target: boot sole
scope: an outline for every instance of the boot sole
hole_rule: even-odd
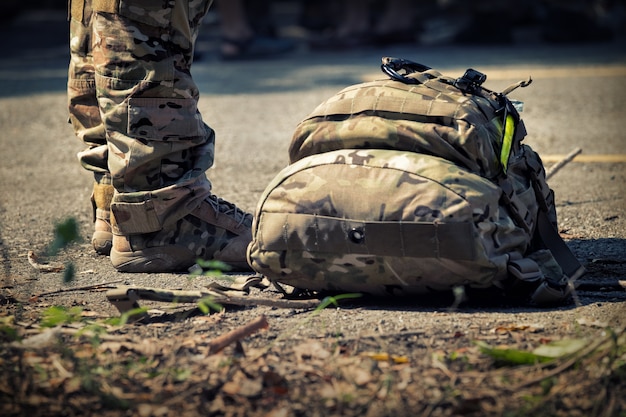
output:
[[[95,231],[92,236],[92,245],[97,254],[109,256],[112,248],[112,242],[113,236],[111,232],[99,231]]]

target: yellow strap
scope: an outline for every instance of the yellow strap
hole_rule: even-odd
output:
[[[504,132],[501,151],[500,159],[505,175],[507,170],[509,158],[512,146],[515,130],[515,121],[514,117],[510,114],[508,114],[505,121]]]
[[[93,0],[93,10],[97,12],[111,13],[114,14],[118,13],[119,5],[119,0]]]
[[[84,15],[84,0],[70,0],[70,17],[73,19],[82,23],[84,20],[83,21]]]

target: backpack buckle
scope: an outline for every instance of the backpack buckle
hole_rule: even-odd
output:
[[[506,294],[513,298],[526,298],[532,295],[544,280],[544,276],[536,262],[528,258],[520,258],[518,259],[510,259],[507,266],[509,276],[503,283]]]
[[[393,79],[407,84],[416,84],[420,82],[415,79],[406,77],[406,75],[416,72],[422,72],[430,70],[430,67],[408,60],[400,58],[388,57],[382,57],[381,71]],[[400,73],[401,70],[405,73]]]
[[[458,78],[454,81],[454,86],[461,90],[461,91],[473,94],[478,92],[481,88],[482,84],[486,81],[487,77],[485,74],[471,68],[466,70],[466,71],[462,77]]]

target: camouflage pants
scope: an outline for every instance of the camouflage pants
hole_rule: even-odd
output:
[[[110,209],[117,220],[113,231],[121,234],[150,233],[172,224],[196,208],[210,193],[211,185],[205,174],[214,159],[214,131],[203,122],[197,107],[199,92],[191,77],[190,68],[199,24],[211,4],[211,0],[70,0],[70,61],[68,83],[69,117],[76,134],[88,147],[77,155],[83,167],[93,172],[97,183],[111,182],[116,189]]]

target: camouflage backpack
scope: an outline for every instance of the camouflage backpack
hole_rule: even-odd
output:
[[[487,77],[471,69],[458,79],[449,78],[421,64],[394,58],[383,58],[382,70],[391,78],[350,86],[321,104],[296,129],[289,149],[290,165],[283,169],[266,188],[257,207],[248,257],[251,266],[274,282],[310,290],[340,292],[363,292],[378,295],[407,295],[450,290],[455,287],[496,290],[507,296],[526,298],[540,305],[566,299],[572,283],[584,270],[557,233],[553,193],[545,181],[545,171],[537,153],[521,142],[526,132],[515,106],[505,95],[531,81],[520,82],[497,94],[481,86]]]

